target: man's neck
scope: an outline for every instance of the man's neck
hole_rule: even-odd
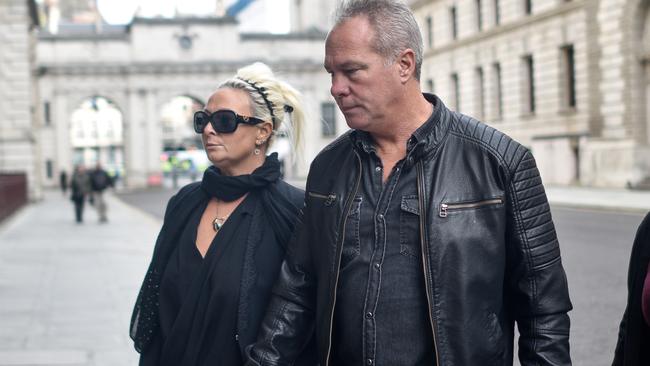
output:
[[[417,90],[417,97],[410,96],[405,96],[404,100],[396,104],[400,106],[389,119],[394,122],[386,124],[384,129],[370,132],[375,143],[378,155],[383,158],[383,156],[390,157],[399,157],[400,159],[406,155],[407,142],[414,132],[428,120],[432,113],[433,107],[431,103],[426,100],[419,90]]]

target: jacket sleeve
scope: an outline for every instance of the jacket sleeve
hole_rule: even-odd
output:
[[[569,350],[569,336],[570,320],[567,313],[573,308],[569,299],[567,279],[562,265],[559,246],[546,195],[532,154],[527,149],[513,163],[515,167],[512,174],[508,190],[508,204],[507,245],[508,261],[507,276],[509,307],[514,314],[514,319],[517,323],[520,335],[519,342],[519,356],[521,365],[571,365]]]
[[[627,322],[628,309],[626,307],[625,313],[624,311],[623,317],[620,323],[618,335],[617,342],[614,354],[614,359],[611,366],[623,366],[624,357],[625,341],[625,336],[626,332]]]
[[[307,236],[308,232],[304,223],[300,222],[288,247],[285,259],[281,267],[265,317],[260,327],[257,342],[247,348],[247,366],[257,365],[261,366],[274,365],[293,365],[296,360],[312,337],[314,325],[315,299],[315,279],[312,273],[311,259]]]

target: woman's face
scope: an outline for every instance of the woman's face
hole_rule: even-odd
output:
[[[260,155],[255,155],[254,151],[257,147],[256,142],[266,142],[272,130],[270,121],[256,125],[238,124],[236,130],[231,133],[220,133],[215,131],[211,124],[207,124],[202,134],[202,138],[208,159],[225,174],[232,175],[249,174],[264,161],[263,150]],[[217,90],[210,98],[206,107],[206,111],[211,114],[219,110],[231,110],[240,115],[252,117],[252,110],[248,93],[242,90],[225,88]]]

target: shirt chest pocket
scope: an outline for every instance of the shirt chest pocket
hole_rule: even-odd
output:
[[[421,253],[420,246],[420,221],[419,223],[420,215],[419,203],[417,195],[407,195],[402,197],[400,207],[400,222],[399,226],[400,248],[400,253],[405,256],[415,258],[419,258]]]

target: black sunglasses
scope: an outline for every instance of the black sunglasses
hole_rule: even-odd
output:
[[[197,111],[194,115],[194,129],[196,133],[201,134],[204,130],[208,123],[210,123],[215,131],[221,133],[231,133],[235,131],[239,123],[254,125],[264,122],[263,120],[253,117],[243,116],[238,114],[231,110],[224,109],[222,110],[218,110],[211,114],[205,111]]]

